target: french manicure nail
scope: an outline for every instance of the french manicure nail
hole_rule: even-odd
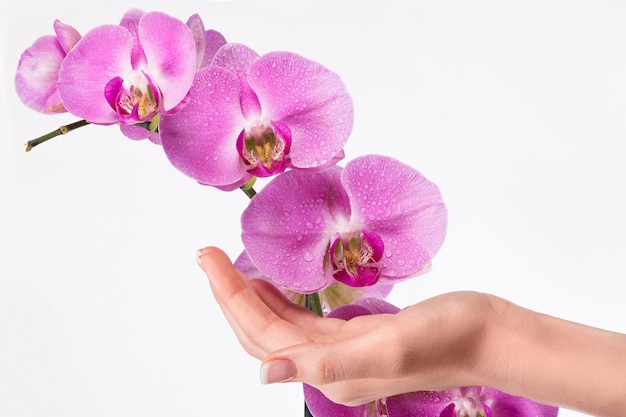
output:
[[[286,382],[296,377],[297,373],[297,369],[295,363],[290,360],[284,359],[277,359],[263,364],[260,371],[260,380],[262,384],[269,384],[281,382]]]

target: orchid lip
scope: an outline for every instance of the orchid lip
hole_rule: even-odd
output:
[[[278,122],[272,122],[268,123],[256,120],[241,132],[238,138],[236,146],[242,161],[247,167],[248,174],[258,177],[267,177],[278,174],[285,171],[290,162],[289,153],[291,145],[291,133],[288,127]]]
[[[336,280],[348,285],[357,287],[368,286],[376,284],[381,274],[381,268],[378,262],[381,258],[384,251],[384,244],[380,236],[373,232],[366,230],[356,233],[348,233],[343,235],[339,234],[331,245],[329,250],[330,258],[333,268],[333,276]]]
[[[125,80],[118,76],[110,80],[105,89],[105,96],[110,105],[116,112],[122,122],[129,124],[148,122],[154,118],[159,112],[161,97],[160,91],[158,87],[144,71],[132,71]]]

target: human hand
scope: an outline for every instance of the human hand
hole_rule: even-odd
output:
[[[228,257],[219,248],[209,247],[199,251],[199,263],[208,276],[213,293],[227,319],[245,350],[251,355],[263,361],[260,380],[264,383],[292,381],[304,382],[320,390],[328,398],[335,402],[347,405],[360,405],[383,397],[420,390],[442,390],[465,385],[481,385],[477,364],[488,329],[488,318],[493,316],[503,300],[484,294],[472,292],[460,292],[445,294],[416,304],[394,315],[380,314],[356,317],[348,321],[321,317],[289,301],[274,287],[266,281],[250,280],[234,268]]]

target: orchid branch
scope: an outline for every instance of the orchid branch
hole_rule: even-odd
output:
[[[25,151],[28,152],[34,147],[44,142],[57,136],[63,135],[68,133],[80,127],[91,124],[84,119],[67,125],[61,126],[57,129],[35,139],[31,140],[26,143],[26,147]]]

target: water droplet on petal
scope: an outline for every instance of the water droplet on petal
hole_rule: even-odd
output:
[[[303,259],[308,262],[311,262],[313,259],[314,258],[312,253],[309,251],[305,251],[302,255]]]

